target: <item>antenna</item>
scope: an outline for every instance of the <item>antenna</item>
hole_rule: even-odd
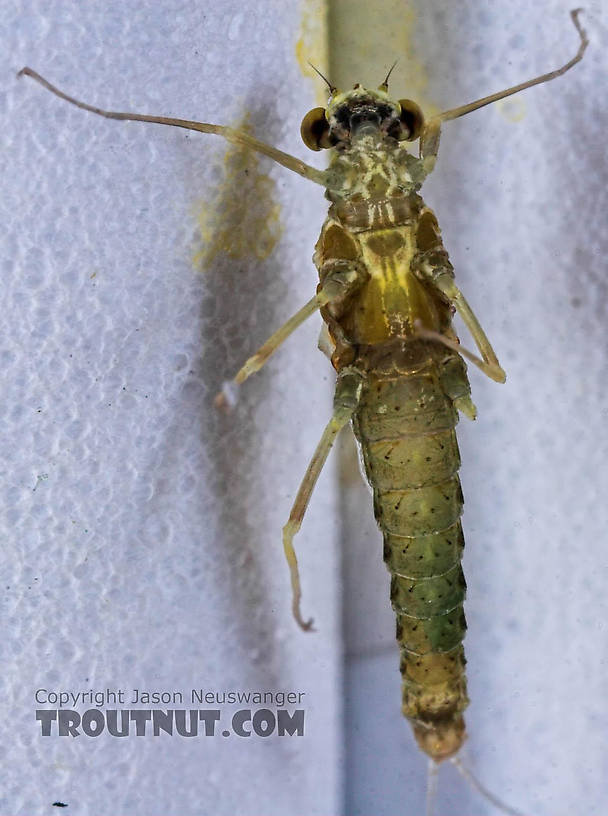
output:
[[[338,90],[336,86],[333,85],[309,60],[308,63],[313,70],[323,79],[328,86],[332,95]]]
[[[388,72],[386,77],[379,87],[379,90],[386,92],[388,91],[388,81],[393,70],[398,62],[398,58],[392,65]]]

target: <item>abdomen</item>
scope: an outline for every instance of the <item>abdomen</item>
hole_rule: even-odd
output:
[[[463,501],[458,474],[460,461],[455,432],[457,414],[452,401],[469,390],[464,363],[458,355],[419,341],[369,348],[359,362],[368,370],[365,390],[353,421],[354,431],[361,446],[366,474],[373,491],[375,516],[384,537],[384,558],[391,575],[391,602],[396,613],[403,682],[402,712],[411,722],[420,748],[437,760],[454,754],[463,742],[465,729],[462,714],[468,703],[464,670],[465,661],[462,643],[466,628],[463,608],[466,586],[460,562],[464,543],[460,519]]]

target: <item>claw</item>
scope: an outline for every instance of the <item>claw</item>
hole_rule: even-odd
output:
[[[233,380],[224,382],[221,389],[214,398],[214,405],[217,410],[227,414],[233,410],[238,401],[238,386]]]

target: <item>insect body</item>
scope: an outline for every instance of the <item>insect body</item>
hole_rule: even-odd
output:
[[[314,456],[284,532],[285,549],[291,565],[296,619],[306,628],[299,611],[299,583],[292,541],[335,432],[350,419],[360,445],[365,472],[373,491],[375,516],[384,536],[384,559],[391,573],[391,601],[397,616],[397,639],[401,648],[402,711],[412,724],[417,744],[435,762],[455,756],[465,739],[464,710],[468,704],[463,641],[466,625],[463,609],[466,585],[460,562],[464,545],[460,518],[464,501],[458,476],[460,458],[454,429],[459,411],[473,420],[476,416],[462,353],[495,381],[504,382],[505,375],[484,332],[455,283],[453,269],[442,243],[436,218],[417,192],[436,161],[441,121],[463,115],[480,106],[562,73],[581,58],[587,42],[575,12],[571,13],[582,39],[577,57],[560,70],[446,113],[426,123],[418,106],[410,100],[391,101],[386,80],[375,92],[358,86],[343,95],[334,88],[327,109],[315,109],[303,120],[302,133],[305,143],[313,149],[334,148],[328,173],[330,209],[313,257],[321,278],[318,293],[329,301],[320,308],[334,346],[331,360],[338,373],[333,417]],[[483,360],[461,348],[451,326],[452,312],[458,309],[481,352]],[[413,157],[402,144],[420,138],[420,157]]]
[[[250,357],[217,399],[217,405],[229,404],[233,389],[261,367],[287,336],[310,315],[320,309],[329,336],[331,361],[337,373],[334,409],[304,477],[282,537],[291,573],[294,617],[304,630],[312,626],[300,613],[300,584],[293,540],[300,527],[315,484],[338,432],[351,420],[361,447],[365,470],[374,494],[374,512],[384,537],[384,557],[392,576],[391,599],[396,613],[403,679],[403,713],[411,721],[419,747],[436,762],[456,755],[465,737],[463,712],[467,704],[463,646],[465,584],[460,562],[464,542],[460,519],[463,502],[458,476],[459,454],[454,430],[458,412],[475,418],[463,356],[501,383],[506,378],[487,338],[457,285],[434,215],[417,192],[436,162],[441,123],[563,74],[581,59],[588,43],[575,11],[571,15],[581,40],[577,54],[561,68],[482,99],[445,112],[425,122],[419,107],[409,100],[394,101],[388,96],[388,77],[376,91],[357,86],[344,94],[333,87],[327,108],[315,108],[302,121],[302,137],[310,149],[332,149],[330,165],[324,172],[236,130],[222,126],[157,116],[106,111],[69,97],[29,68],[21,70],[64,100],[107,118],[151,122],[215,134],[256,151],[325,188],[331,205],[313,256],[321,279],[314,297]],[[452,312],[459,311],[480,352],[481,358],[461,347],[451,325]],[[403,144],[420,139],[419,157],[411,154]]]
[[[448,298],[433,284],[433,277],[444,276],[451,282],[453,274],[434,216],[416,192],[426,174],[424,159],[413,157],[395,136],[417,137],[421,115],[411,103],[389,104],[383,89],[373,92],[357,88],[331,102],[328,121],[349,122],[330,169],[341,178],[342,195],[330,194],[332,205],[315,253],[322,288],[341,283],[345,290],[321,310],[336,348],[331,358],[339,374],[336,396],[337,406],[348,403],[374,500],[375,515],[384,535],[384,556],[392,575],[391,597],[397,616],[397,633],[402,652],[403,712],[413,723],[419,746],[437,760],[457,752],[465,735],[462,712],[467,703],[463,648],[465,583],[460,563],[463,545],[461,523],[462,495],[458,478],[459,456],[455,433],[457,407],[474,417],[464,362],[457,352],[439,343],[418,337],[421,328],[456,339],[451,329],[451,307]]]

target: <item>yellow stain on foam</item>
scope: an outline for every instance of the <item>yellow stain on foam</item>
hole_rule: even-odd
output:
[[[271,254],[283,231],[275,181],[259,169],[259,157],[252,151],[238,145],[231,145],[226,151],[223,161],[216,164],[222,180],[216,189],[195,205],[194,209],[199,228],[202,247],[194,256],[193,261],[197,267],[208,268],[217,258],[222,256],[237,260],[249,258],[263,260]],[[250,114],[246,112],[235,128],[251,132]]]
[[[327,0],[302,0],[301,9],[301,19],[299,35],[295,47],[295,54],[302,74],[314,82],[315,96],[318,104],[325,106],[327,102],[328,90],[326,85],[310,66],[309,62],[313,63],[321,72],[327,75],[328,63],[327,18]]]

